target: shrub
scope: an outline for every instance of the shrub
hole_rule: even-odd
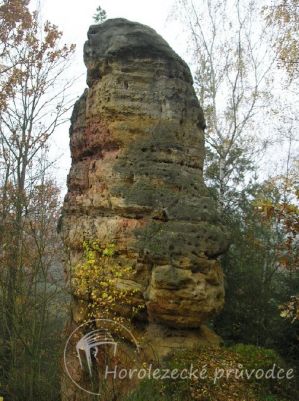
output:
[[[192,350],[181,350],[170,356],[163,363],[161,368],[176,369],[180,370],[190,367],[191,364],[201,372],[205,367],[207,373],[205,377],[201,378],[183,380],[181,379],[153,380],[142,381],[136,391],[127,398],[126,401],[155,401],[156,399],[160,401],[293,401],[297,398],[293,387],[294,383],[287,380],[257,380],[254,376],[247,378],[237,377],[233,374],[227,378],[224,376],[215,381],[215,369],[224,369],[226,373],[231,369],[238,369],[242,366],[249,371],[253,369],[262,369],[266,371],[272,367],[274,363],[278,366],[282,367],[283,363],[275,351],[249,345],[239,344],[230,348],[222,348],[202,347]]]

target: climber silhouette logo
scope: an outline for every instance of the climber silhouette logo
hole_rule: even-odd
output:
[[[76,328],[67,339],[64,351],[64,362],[65,372],[69,379],[81,390],[93,395],[101,395],[105,400],[111,391],[124,385],[117,379],[111,382],[111,375],[106,376],[106,373],[121,368],[125,369],[135,367],[140,363],[140,348],[136,339],[130,330],[124,325],[118,322],[107,319],[98,319],[84,323]]]
[[[83,369],[83,363],[80,351],[84,351],[87,362],[88,370],[91,377],[92,375],[92,354],[94,358],[96,358],[99,350],[98,347],[103,346],[109,345],[113,347],[113,356],[116,357],[117,347],[117,342],[115,342],[110,332],[106,329],[98,329],[84,335],[77,343],[76,348],[77,353],[80,363],[81,369]]]

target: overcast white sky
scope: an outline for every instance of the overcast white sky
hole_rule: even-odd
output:
[[[40,0],[43,20],[49,20],[59,26],[64,34],[64,40],[68,43],[74,43],[78,46],[71,72],[75,76],[83,75],[82,77],[75,85],[75,94],[79,96],[83,91],[85,87],[85,76],[86,70],[83,61],[83,45],[85,41],[88,28],[93,22],[93,16],[96,10],[99,5],[106,10],[108,18],[122,17],[148,25],[155,29],[158,33],[162,35],[175,51],[188,62],[186,38],[179,24],[170,17],[174,8],[175,0],[152,0],[148,1],[136,0],[87,0],[83,1],[63,0]],[[51,154],[60,158],[56,164],[57,172],[56,176],[60,185],[64,186],[70,165],[69,152],[69,133],[68,135],[69,123],[58,129],[54,137],[54,147]]]

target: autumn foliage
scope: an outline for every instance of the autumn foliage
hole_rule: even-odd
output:
[[[50,161],[48,157],[49,139],[59,125],[65,121],[67,112],[73,103],[68,93],[72,82],[64,76],[75,46],[61,44],[62,34],[55,25],[47,21],[43,25],[37,12],[31,12],[28,0],[2,0],[0,4],[0,317],[0,395],[9,400],[57,400],[58,387],[53,384],[59,374],[56,350],[60,344],[57,332],[58,311],[56,302],[62,298],[61,274],[56,270],[60,260],[56,226],[59,210],[59,191],[49,172]],[[47,359],[47,368],[44,359],[50,348],[52,357]],[[51,372],[51,381],[45,378]],[[63,314],[61,306],[58,313]]]

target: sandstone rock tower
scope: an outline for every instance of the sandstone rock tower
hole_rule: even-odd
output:
[[[189,337],[196,338],[202,323],[221,309],[224,301],[223,276],[217,259],[228,247],[227,236],[203,180],[204,142],[204,117],[192,85],[193,81],[188,66],[152,28],[123,19],[114,19],[90,27],[84,49],[88,88],[75,105],[71,121],[70,138],[72,165],[68,179],[68,190],[63,207],[62,232],[65,244],[70,253],[70,265],[74,267],[82,255],[82,242],[87,235],[103,244],[116,243],[120,270],[127,262],[136,269],[134,277],[127,280],[126,286],[134,289],[138,301],[146,307],[137,319],[141,321],[146,335],[158,346],[165,336],[167,344],[180,337],[187,345]],[[73,318],[77,325],[82,317],[78,311],[78,298],[74,303]]]

